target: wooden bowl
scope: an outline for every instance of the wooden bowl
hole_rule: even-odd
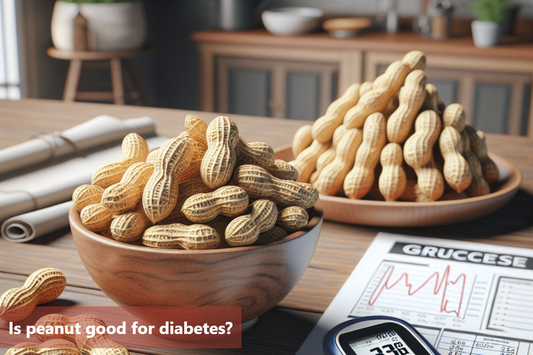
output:
[[[323,210],[319,201],[310,213],[310,221],[307,227],[288,236],[283,240],[265,245],[208,250],[199,250],[159,249],[123,243],[103,237],[85,229],[81,223],[78,212],[72,207],[69,214],[70,225],[75,243],[83,264],[94,281],[108,297],[121,306],[241,306],[243,323],[252,320],[277,305],[293,288],[300,279],[307,267],[315,250],[323,221]]]
[[[334,19],[330,19],[323,22],[322,26],[324,30],[334,37],[341,38],[347,38],[354,37],[360,34],[365,30],[369,29],[372,25],[372,21],[367,18],[336,18]]]
[[[343,197],[320,195],[324,210],[324,219],[331,221],[363,225],[386,227],[413,227],[443,225],[461,222],[485,216],[498,210],[508,203],[516,193],[520,185],[522,178],[520,171],[511,163],[498,155],[488,153],[500,170],[500,180],[495,191],[487,195],[459,200],[427,202],[409,202],[399,201],[391,202],[368,200],[356,200]],[[277,158],[290,162],[294,157],[290,145],[276,149]]]

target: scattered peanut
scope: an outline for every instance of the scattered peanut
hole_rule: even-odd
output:
[[[299,174],[295,167],[284,161],[280,159],[276,159],[273,165],[264,168],[274,177],[284,180],[288,180],[297,181],[299,180]]]
[[[50,302],[58,298],[63,291],[66,285],[66,279],[64,274],[59,269],[51,268],[45,268],[33,272],[27,279],[22,287],[8,290],[0,296],[0,318],[8,322],[16,322],[24,319],[29,316],[37,305]]]
[[[426,195],[429,200],[434,201],[438,200],[442,196],[444,189],[444,180],[433,159],[433,147],[440,134],[441,126],[441,122],[435,111],[427,110],[419,114],[415,122],[415,133],[406,140],[404,147],[404,158],[407,164],[415,170],[418,180],[417,184],[420,190]]]
[[[432,158],[430,162],[426,165],[422,167],[415,169],[417,176],[417,185],[421,192],[431,201],[435,201],[439,199],[442,195],[444,191],[444,180],[441,171],[437,166],[433,158]]]
[[[188,167],[192,158],[192,153],[189,139],[177,137],[166,142],[160,147],[154,166],[154,171],[147,183],[143,191],[142,200],[144,210],[147,216],[154,224],[168,216],[174,208],[177,202],[179,190],[179,181],[182,174]]]
[[[295,134],[293,139],[292,150],[295,160],[301,152],[305,149],[310,146],[313,141],[312,134],[312,125],[305,125],[300,127]]]
[[[344,125],[348,128],[358,128],[363,127],[365,121],[371,114],[384,111],[390,99],[400,88],[403,84],[406,77],[410,70],[410,66],[400,61],[398,61],[391,64],[388,68],[385,73],[378,77],[374,82],[373,89],[362,96],[355,106],[350,109],[346,114],[344,118]]]
[[[250,198],[262,199],[267,198],[271,199],[279,205],[284,206],[299,206],[305,209],[311,208],[318,201],[319,195],[318,191],[310,184],[285,180],[278,179],[269,174],[266,170],[260,167],[252,165],[242,165],[235,170],[234,181],[237,185],[244,189]]]
[[[465,126],[465,113],[463,107],[459,103],[455,103],[446,107],[443,113],[443,118],[442,116],[444,126],[450,126],[456,129],[460,133],[462,132]]]
[[[118,160],[114,162],[106,164],[96,170],[93,175],[91,184],[105,188],[120,181],[128,167],[134,163],[141,162],[145,162],[149,152],[149,147],[145,140],[137,134],[131,133],[125,137],[122,143],[122,157]]]
[[[334,160],[324,168],[318,179],[314,184],[314,185],[321,194],[333,196],[342,188],[343,182],[346,176],[353,166],[356,153],[361,144],[363,137],[363,130],[355,128],[346,131],[339,143],[338,143]]]
[[[441,117],[444,111],[445,106],[440,97],[436,88],[433,84],[426,84],[426,99],[424,105],[424,110],[432,110],[436,112]]]
[[[482,141],[482,142],[486,144],[486,137],[484,132],[479,130],[476,132],[478,136]]]
[[[399,95],[402,89],[400,88],[401,89],[397,92],[391,97],[384,110],[383,113],[387,121],[390,117],[399,107],[400,106]]]
[[[407,180],[406,187],[403,194],[400,196],[399,200],[413,202],[430,202],[429,198],[421,191],[416,181],[412,180]]]
[[[316,163],[320,155],[324,153],[331,145],[331,142],[324,143],[314,140],[312,144],[298,155],[297,159],[291,163],[296,169],[299,173],[299,182],[308,182],[312,173],[316,170]]]
[[[273,165],[276,159],[276,155],[274,151],[271,146],[265,143],[261,142],[255,142],[249,143],[242,137],[240,137],[235,148],[235,150],[237,157],[237,161],[239,165],[248,164],[253,164],[258,165],[265,168],[269,166]]]
[[[416,50],[408,53],[403,57],[402,62],[408,64],[411,71],[418,70],[425,70],[426,68],[426,57],[424,53],[420,51]]]
[[[257,200],[250,205],[250,213],[247,215],[240,216],[231,221],[227,227],[225,233],[225,241],[231,246],[241,246],[253,244],[258,238],[260,233],[268,231],[275,225],[278,214],[278,209],[275,203],[269,200]]]
[[[431,161],[432,155],[432,149],[440,134],[441,128],[441,122],[436,113],[430,110],[426,110],[418,115],[415,124],[415,133],[405,142],[404,149],[404,156],[406,163],[414,169],[427,165]]]
[[[159,148],[155,148],[157,149],[152,150],[148,155],[146,159],[146,163],[153,164],[155,163],[155,159],[157,156]]]
[[[335,131],[333,135],[332,142],[331,146],[323,153],[318,158],[316,164],[316,169],[311,176],[310,183],[314,184],[319,177],[323,169],[328,165],[335,159],[337,146],[347,131],[346,127],[344,125],[340,125]]]
[[[319,171],[315,170],[311,175],[308,182],[309,183],[313,185],[315,185],[315,184],[318,179],[320,175],[321,171]]]
[[[210,123],[207,130],[207,138],[208,148],[204,156],[201,166],[201,175],[204,182],[207,186],[213,189],[222,186],[228,182],[232,175],[236,162],[236,158],[235,147],[239,139],[239,133],[236,124],[228,118],[223,116],[219,116]]]
[[[178,199],[176,205],[171,213],[165,218],[158,223],[161,224],[171,224],[175,223],[188,224],[192,224],[185,216],[181,210],[185,201],[190,197],[197,194],[211,192],[212,190],[206,186],[201,178],[197,178],[199,179],[190,180],[179,184],[179,192]]]
[[[378,184],[380,193],[386,201],[395,201],[401,197],[405,190],[407,179],[406,174],[402,166],[403,160],[403,154],[401,146],[396,143],[389,143],[382,150],[380,158],[381,165],[383,169],[380,175]]]
[[[78,187],[73,193],[72,199],[75,207],[79,213],[85,207],[91,204],[99,203],[101,201],[104,190],[102,187],[94,185],[85,184]]]
[[[309,220],[309,216],[306,210],[301,207],[295,206],[292,206],[285,208],[278,213],[277,218],[276,225],[282,228],[290,233],[301,229],[307,226]]]
[[[469,135],[465,129],[461,134],[461,139],[463,142],[463,155],[467,162],[470,168],[472,175],[472,181],[470,185],[467,190],[468,195],[471,197],[475,197],[485,195],[490,193],[490,187],[488,183],[484,178],[481,164],[479,160],[475,154],[471,150],[471,145]]]
[[[331,104],[328,108],[324,116],[316,120],[313,125],[312,132],[313,139],[323,143],[329,142],[332,138],[334,131],[341,125],[346,114],[352,107],[358,103],[359,99],[359,94],[360,84],[352,84],[346,91],[343,96],[342,96]]]
[[[440,151],[445,161],[443,168],[443,174],[446,181],[454,191],[460,193],[467,189],[472,180],[472,176],[469,165],[462,155],[463,151],[463,143],[461,139],[461,135],[454,127],[448,126],[442,130],[439,141]]]
[[[114,217],[112,213],[105,206],[100,203],[96,204],[88,205],[81,211],[80,215],[80,219],[84,227],[89,230],[96,233],[100,233],[108,231]]]
[[[373,184],[375,167],[379,161],[379,157],[382,149],[386,143],[386,123],[384,115],[378,112],[368,117],[364,125],[362,142],[357,151],[353,168],[346,176],[344,183],[344,191],[349,198],[355,199],[359,199],[365,196],[370,190]]]
[[[372,90],[373,86],[373,82],[370,82],[366,81],[368,82],[363,82],[363,83],[359,89],[359,96],[361,97],[367,93],[368,92]]]
[[[135,163],[127,169],[119,183],[109,186],[103,193],[101,202],[113,215],[121,215],[134,209],[142,197],[145,186],[153,173],[154,169],[154,165],[147,163]]]
[[[141,202],[140,201],[133,211],[116,217],[113,220],[110,226],[110,230],[113,238],[118,241],[128,243],[136,241],[142,238],[142,234],[148,227],[152,226],[152,223],[145,213]]]
[[[56,337],[75,343],[84,355],[129,355],[129,352],[122,346],[110,340],[107,334],[97,334],[93,337],[89,337],[87,333],[87,326],[92,325],[96,327],[102,326],[106,329],[106,324],[99,316],[87,314],[71,317],[59,314],[51,314],[40,318],[35,324],[36,328],[41,326],[45,328],[49,327],[64,326],[73,326],[80,323],[80,334],[65,334],[61,335],[47,334],[43,334],[37,333],[36,335],[39,340],[45,342]]]
[[[5,355],[81,355],[80,351],[75,344],[69,341],[62,339],[51,339],[41,344],[26,342],[17,344],[7,351]]]
[[[185,119],[185,128],[190,137],[196,141],[207,147],[208,143],[207,144],[206,132],[208,127],[206,122],[200,118],[194,115],[187,115]]]
[[[196,224],[188,226],[182,224],[176,223],[168,225],[158,225],[148,228],[144,233],[142,240],[144,245],[151,247],[167,249],[186,249],[190,250],[207,249],[212,249],[217,248],[220,244],[221,240],[219,235],[215,229],[206,225]]]
[[[479,160],[482,167],[483,175],[485,179],[489,184],[496,183],[499,178],[499,171],[496,165],[488,155],[487,149],[484,141],[478,134],[473,127],[466,125],[465,130],[469,137],[470,141],[471,150],[476,156]]]
[[[189,139],[187,140],[191,148],[192,154],[191,161],[187,169],[181,174],[180,179],[180,183],[199,178],[201,178],[201,166],[203,158],[207,149],[207,146],[191,138],[187,132],[183,132],[180,137]]]
[[[387,137],[389,142],[396,143],[403,143],[407,138],[414,121],[426,97],[426,79],[424,71],[420,70],[413,71],[406,77],[404,86],[400,89],[399,98],[399,107],[390,117],[387,122]]]
[[[224,186],[212,192],[196,194],[187,199],[184,203],[181,210],[187,219],[193,222],[200,223],[211,221],[220,214],[229,217],[235,217],[245,212],[249,205],[248,194],[241,188],[237,186]]]

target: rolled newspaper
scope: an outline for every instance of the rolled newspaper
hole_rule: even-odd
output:
[[[27,213],[10,218],[3,223],[1,229],[1,234],[4,239],[10,242],[19,243],[25,242],[36,239],[55,231],[68,227],[69,223],[68,217],[68,213],[73,204],[71,200],[60,204]]]
[[[0,223],[11,217],[47,207],[65,202],[70,200],[73,192],[79,185],[90,183],[93,172],[103,164],[119,159],[121,155],[121,145],[96,152],[83,157],[79,157],[5,180],[0,182]],[[153,137],[146,140],[151,150],[157,148],[168,139],[163,137]]]
[[[23,143],[0,150],[0,175],[9,173],[32,166],[75,155],[81,155],[94,148],[121,141],[128,133],[136,133],[146,138],[156,136],[154,121],[149,117],[121,120],[110,116],[102,115],[78,125],[64,131],[43,135]]]

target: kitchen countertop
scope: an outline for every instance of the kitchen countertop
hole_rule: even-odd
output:
[[[346,50],[398,51],[405,52],[415,48],[430,54],[454,55],[520,59],[533,60],[533,38],[509,36],[504,38],[499,46],[481,49],[474,46],[471,36],[463,36],[440,41],[423,38],[412,32],[400,32],[392,34],[381,32],[373,32],[364,34],[359,37],[344,39],[333,38],[326,33],[319,33],[297,36],[276,36],[265,30],[256,30],[229,32],[217,30],[211,30],[193,33],[191,38],[197,42],[229,44],[306,48]]]
[[[517,194],[505,208],[486,217],[472,221],[447,226],[410,229],[367,227],[325,222],[315,254],[301,280],[293,290],[277,307],[260,317],[256,326],[243,335],[243,348],[217,350],[181,349],[172,351],[156,350],[155,354],[294,354],[305,339],[322,313],[330,303],[379,231],[383,231],[434,237],[442,237],[516,247],[533,248],[533,149],[533,140],[522,137],[487,134],[489,150],[508,159],[522,171],[524,180]],[[125,118],[149,116],[155,120],[159,134],[166,136],[176,136],[184,130],[184,119],[187,114],[194,113],[208,122],[218,114],[212,113],[154,108],[39,100],[23,100],[19,101],[0,101],[0,149],[22,142],[40,133],[60,131],[102,114]],[[69,230],[63,230],[32,242],[21,244],[12,244],[0,239],[0,294],[11,288],[20,286],[27,276],[37,269],[45,267],[57,267],[63,270],[67,277],[67,288],[61,298],[73,301],[78,305],[115,305],[101,291],[89,276],[80,260]],[[264,141],[275,147],[291,143],[294,132],[301,126],[309,122],[249,116],[232,115],[232,119],[238,124],[240,134],[250,141]],[[8,344],[0,344],[0,355],[5,353]],[[7,331],[0,326],[0,332]]]

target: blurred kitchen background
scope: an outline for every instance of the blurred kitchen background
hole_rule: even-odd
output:
[[[352,82],[371,81],[391,63],[409,50],[420,49],[428,54],[428,81],[437,87],[445,104],[461,102],[469,115],[468,121],[480,129],[490,132],[533,136],[533,111],[531,107],[531,85],[533,74],[533,0],[510,0],[501,8],[503,0],[477,0],[481,5],[474,12],[470,0],[153,0],[143,0],[140,6],[145,23],[147,51],[133,56],[132,62],[139,76],[146,106],[211,111],[314,120],[324,113],[328,105]],[[46,53],[53,45],[51,29],[56,0],[0,0],[1,9],[0,46],[0,98],[17,99],[23,97],[62,100],[72,53]],[[276,36],[266,31],[261,22],[261,11],[282,7],[309,7],[323,10],[317,16],[319,20],[339,18],[368,18],[370,22],[331,23],[330,35],[320,28],[312,33],[294,36]],[[101,65],[98,70],[81,70],[78,91],[111,91],[111,76],[108,65]],[[473,45],[471,23],[476,18],[484,22],[498,22],[499,44],[490,43],[491,38]],[[282,28],[288,23],[295,23],[292,18],[281,17],[280,31],[299,31],[293,28]],[[88,11],[78,24],[91,26]],[[125,71],[123,79],[126,86],[133,83]],[[491,26],[480,29],[483,36],[490,34]],[[67,6],[78,6],[71,1],[57,0]],[[129,99],[126,94],[126,103],[140,103]],[[221,31],[221,26],[233,31]],[[253,28],[243,32],[239,28]],[[493,13],[500,5],[501,11]]]

